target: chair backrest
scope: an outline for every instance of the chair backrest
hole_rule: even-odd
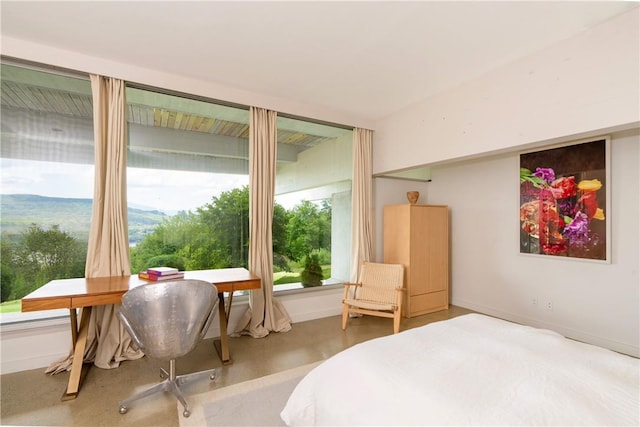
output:
[[[145,284],[130,290],[123,295],[119,315],[121,321],[132,337],[146,355],[154,358],[173,359],[189,353],[203,338],[214,316],[218,303],[217,290],[215,286],[205,281],[195,280],[178,280]]]
[[[397,289],[403,287],[404,271],[404,267],[400,264],[390,264],[366,262],[362,264],[360,274],[360,282],[362,285],[359,290],[357,298],[362,300],[393,304],[397,303]]]

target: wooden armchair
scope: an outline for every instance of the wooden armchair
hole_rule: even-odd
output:
[[[399,332],[402,305],[403,285],[404,267],[400,264],[387,264],[366,262],[361,266],[360,283],[345,283],[343,302],[342,329],[346,329],[349,313],[355,313],[390,318],[394,318],[394,334]],[[349,297],[349,289],[355,287],[354,295]]]

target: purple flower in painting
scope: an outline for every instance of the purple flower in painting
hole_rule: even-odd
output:
[[[559,213],[564,216],[571,217],[575,215],[577,207],[574,199],[561,199],[557,201]]]
[[[547,183],[549,184],[555,180],[555,173],[553,169],[551,168],[543,168],[537,167],[535,172],[532,174],[535,176],[542,179],[543,180]]]
[[[571,223],[565,226],[563,232],[564,236],[572,243],[586,243],[588,240],[589,227],[589,223],[588,216],[582,212],[578,211],[575,216]]]

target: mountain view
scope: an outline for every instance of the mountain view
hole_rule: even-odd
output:
[[[32,224],[37,224],[47,228],[56,225],[73,236],[83,240],[87,240],[92,210],[92,200],[88,199],[47,197],[35,195],[21,194],[4,195],[0,196],[0,227],[3,233],[14,234],[19,233]],[[135,245],[149,232],[169,216],[163,212],[156,210],[147,210],[129,207],[128,212],[130,244]]]

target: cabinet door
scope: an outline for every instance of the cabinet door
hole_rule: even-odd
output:
[[[424,214],[426,241],[429,243],[424,247],[427,267],[425,274],[427,285],[425,291],[430,292],[444,291],[448,289],[448,268],[449,248],[448,241],[449,237],[448,228],[448,211],[446,207],[431,207]]]
[[[429,283],[428,276],[430,268],[428,254],[428,249],[430,242],[428,216],[429,207],[423,206],[411,206],[410,225],[410,262],[411,268],[408,275],[409,291],[410,296],[420,295],[429,292]]]
[[[405,276],[410,263],[410,233],[409,222],[410,218],[408,205],[388,205],[384,207],[383,229],[384,263],[390,263],[403,264],[405,268]]]

